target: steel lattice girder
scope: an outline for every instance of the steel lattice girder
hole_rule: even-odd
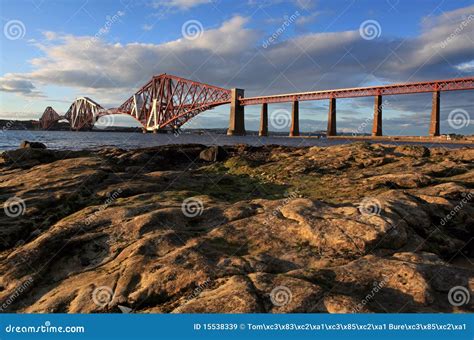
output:
[[[65,115],[65,119],[69,121],[71,128],[78,130],[85,128],[92,128],[98,117],[100,113],[104,111],[103,107],[91,99],[87,97],[80,97],[73,102]]]
[[[50,106],[48,106],[43,113],[40,119],[39,120],[40,125],[42,129],[49,129],[55,122],[59,121],[62,117]]]
[[[119,107],[107,110],[88,97],[82,97],[75,100],[64,117],[68,120],[73,129],[91,128],[100,116],[112,114],[127,114],[132,116],[147,130],[155,130],[170,126],[176,129],[198,114],[219,105],[231,103],[231,91],[226,89],[166,74],[162,74],[154,77]],[[474,78],[464,78],[412,83],[330,90],[244,98],[239,98],[240,105],[247,105],[328,99],[333,98],[345,98],[384,95],[393,95],[442,91],[469,90],[474,88]],[[57,118],[50,110],[47,115],[48,107],[40,120],[41,127],[49,126]],[[58,120],[64,118],[60,116]]]
[[[129,114],[137,120],[148,130],[154,130],[169,126],[176,129],[198,114],[204,111],[220,105],[230,103],[231,95],[231,91],[229,90],[165,74],[154,77],[131,97],[118,108],[111,110],[115,113],[122,113]]]
[[[91,128],[99,117],[112,114],[128,114],[137,120],[146,130],[155,130],[169,126],[176,129],[198,114],[219,105],[230,103],[231,91],[211,85],[201,83],[170,75],[163,74],[154,77],[118,108],[106,109],[88,97],[76,98],[63,118],[68,120],[73,129]]]
[[[464,78],[445,80],[440,80],[425,82],[398,84],[380,86],[340,89],[298,93],[243,98],[239,98],[240,105],[251,105],[267,103],[275,103],[299,101],[319,100],[323,99],[361,97],[381,95],[392,95],[420,93],[439,91],[469,90],[474,89],[474,78]]]

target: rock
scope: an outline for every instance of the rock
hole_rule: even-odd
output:
[[[363,167],[368,167],[372,166],[376,167],[382,165],[390,163],[393,161],[391,158],[385,157],[378,157],[374,158],[370,158],[366,160],[363,160],[362,163]]]
[[[0,154],[4,164],[12,168],[28,169],[34,166],[53,162],[59,160],[78,157],[89,154],[87,151],[60,151],[44,149],[39,149],[27,147],[23,149],[7,150]]]
[[[323,289],[319,286],[305,280],[284,275],[275,275],[258,273],[249,275],[250,279],[262,298],[265,311],[272,313],[308,313],[317,311],[318,303],[323,296]]]
[[[426,186],[432,182],[431,178],[425,175],[417,173],[405,173],[401,174],[388,174],[376,176],[371,177],[366,180],[366,183],[370,184],[373,189],[383,186],[390,188],[417,188]]]
[[[473,312],[473,305],[450,306],[447,294],[455,285],[474,289],[473,255],[469,242],[473,237],[474,200],[472,194],[473,159],[455,150],[431,149],[420,166],[417,157],[394,152],[395,147],[376,144],[358,143],[323,148],[225,146],[226,162],[216,160],[211,164],[194,161],[206,147],[201,145],[166,146],[137,150],[115,149],[75,152],[27,148],[3,152],[0,167],[0,198],[3,206],[11,198],[24,213],[14,217],[0,213],[0,304],[30,282],[7,308],[6,312],[33,313],[48,312],[75,313],[120,312],[120,305],[132,308],[135,313],[270,313]],[[461,163],[465,173],[454,176],[436,170],[436,180],[426,176],[432,166],[446,160],[445,167],[454,168]],[[467,259],[463,267],[450,263],[454,257]],[[106,297],[103,303],[92,297],[100,295]]]
[[[20,147],[21,148],[28,148],[41,149],[45,149],[47,148],[45,144],[38,142],[30,142],[25,140],[21,142]]]
[[[204,150],[199,154],[199,158],[202,160],[209,162],[221,161],[224,160],[227,154],[225,150],[220,146],[212,146]]]
[[[405,244],[407,236],[403,220],[392,223],[378,215],[368,216],[361,215],[358,206],[333,207],[320,202],[315,202],[305,199],[294,199],[279,210],[285,218],[297,221],[299,225],[293,228],[295,234],[300,234],[320,253],[344,256],[344,254],[364,254],[370,251],[374,244],[384,244],[390,247],[399,248]]]
[[[195,293],[196,298],[192,298],[176,309],[175,312],[184,313],[240,313],[263,312],[262,308],[259,304],[257,296],[253,287],[249,279],[243,276],[233,276],[215,289],[209,290],[205,289],[199,294]],[[234,292],[240,292],[237,294]]]
[[[13,167],[26,169],[40,164],[53,162],[58,159],[56,153],[49,150],[44,149],[24,148],[25,149],[10,150],[6,151],[1,154],[5,164],[10,165]]]
[[[324,308],[320,308],[320,312],[337,313],[371,313],[370,309],[366,307],[363,299],[359,299],[349,296],[337,294],[331,294],[331,295],[324,297],[323,301],[322,301]]]
[[[429,157],[430,155],[430,150],[424,146],[414,145],[400,145],[402,146],[398,146],[394,149],[394,153],[396,153],[417,158],[422,157]]]

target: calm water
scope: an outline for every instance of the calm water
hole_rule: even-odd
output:
[[[267,144],[274,144],[290,146],[325,146],[349,143],[352,141],[340,140],[333,140],[310,138],[289,138],[282,136],[259,137],[255,135],[243,136],[228,136],[224,134],[210,133],[207,132],[202,135],[194,133],[183,133],[177,136],[170,134],[150,134],[115,132],[84,132],[62,131],[20,131],[9,130],[5,131],[0,131],[0,150],[16,149],[23,140],[42,142],[50,149],[72,149],[76,150],[83,149],[89,149],[107,146],[113,146],[128,149],[147,147],[170,144],[182,144],[195,143],[207,145],[220,145],[247,144],[257,146]],[[442,144],[446,147],[460,147],[464,145]],[[394,142],[390,144],[401,144],[401,142]]]

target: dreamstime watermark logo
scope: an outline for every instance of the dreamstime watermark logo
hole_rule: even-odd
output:
[[[366,197],[368,198],[365,198],[360,202],[358,206],[359,212],[363,215],[369,216],[380,215],[382,207],[380,201],[374,198]]]
[[[273,111],[270,115],[270,125],[275,128],[278,129],[282,129],[287,128],[290,126],[291,120],[291,115],[289,111],[284,109],[280,109]]]
[[[203,26],[201,22],[197,20],[188,20],[183,24],[181,29],[182,35],[185,39],[190,40],[195,40],[199,38],[203,35],[204,31],[204,30]]]
[[[204,208],[203,202],[200,199],[193,197],[185,199],[182,203],[181,208],[182,212],[185,216],[190,218],[202,215]]]
[[[95,288],[92,294],[92,299],[94,303],[98,306],[103,308],[104,307],[112,301],[114,295],[112,290],[110,287],[106,286],[101,286],[96,288]]]
[[[86,218],[85,223],[87,226],[91,224],[103,210],[107,209],[109,205],[113,203],[119,196],[122,192],[120,188],[115,191],[111,193],[108,193],[107,198],[104,203],[100,206],[98,210],[93,213]]]
[[[377,293],[386,285],[386,283],[383,279],[381,282],[375,282],[373,283],[373,287],[369,293],[363,298],[361,302],[357,304],[353,311],[356,313],[360,312],[360,311],[368,302],[372,300]]]
[[[450,289],[448,293],[448,299],[449,303],[453,306],[460,307],[458,306],[466,305],[469,303],[471,296],[469,291],[466,287],[460,286],[455,286]]]
[[[373,40],[381,36],[382,30],[379,22],[375,20],[370,19],[363,22],[361,24],[359,28],[359,33],[361,37],[365,40]]]
[[[446,216],[441,219],[440,224],[441,226],[445,226],[448,222],[449,221],[470,201],[471,201],[474,196],[474,192],[470,192],[468,193],[462,193],[463,198],[461,200]]]
[[[2,126],[1,132],[4,133],[9,130],[14,126],[15,122],[12,120],[10,120],[6,122],[4,126]]]
[[[454,129],[460,129],[469,126],[470,122],[470,117],[467,111],[466,111],[462,109],[454,109],[449,113],[448,118],[448,124]]]
[[[115,122],[115,116],[113,115],[106,115],[102,116],[99,116],[94,125],[94,127],[101,130],[106,129],[109,127],[113,126]]]
[[[292,201],[291,200],[295,199],[299,197],[299,192],[297,191],[293,191],[285,194],[286,197],[281,204],[278,205],[272,212],[264,221],[264,224],[268,225],[272,225],[271,220],[277,216],[282,208]]]
[[[269,37],[265,40],[263,41],[262,46],[265,49],[272,44],[276,42],[276,41],[286,30],[291,24],[295,22],[300,15],[299,11],[295,11],[291,16],[284,16],[284,21],[280,27]]]
[[[0,306],[0,312],[2,312],[6,310],[15,300],[33,284],[34,280],[30,277],[17,288],[15,290]]]
[[[108,15],[106,17],[106,21],[104,25],[97,31],[93,38],[90,39],[86,44],[86,48],[88,48],[94,43],[98,41],[101,36],[108,34],[111,28],[116,22],[120,20],[120,17],[124,16],[126,12],[122,11],[118,11],[113,15],[112,16]]]
[[[356,136],[359,135],[364,132],[366,128],[369,124],[372,119],[370,118],[366,118],[363,122],[359,124],[359,125],[356,129],[352,131],[352,136]]]
[[[356,129],[352,131],[352,136],[356,136],[362,134],[371,121],[373,121],[373,118],[366,118]],[[384,108],[388,107],[390,104],[391,103],[387,100],[384,100],[383,102],[378,109],[378,112],[382,112]]]
[[[8,199],[4,202],[4,211],[7,216],[13,218],[17,217],[24,214],[26,210],[26,205],[23,199],[17,196],[13,196]]]
[[[448,44],[464,31],[465,28],[473,21],[474,21],[474,14],[471,14],[463,20],[454,31],[454,32],[449,35],[446,39],[441,42],[439,46],[443,49],[447,47]]]
[[[17,40],[21,39],[25,36],[26,32],[26,28],[23,22],[19,20],[9,20],[4,26],[4,34],[7,39],[12,40]]]
[[[292,294],[290,289],[288,287],[284,286],[277,286],[271,291],[270,295],[270,299],[273,304],[274,305],[280,307],[285,305],[291,302],[292,298]]]
[[[173,134],[175,137],[179,137],[183,132],[178,126],[177,128],[173,128]]]
[[[174,311],[179,313],[182,312],[182,308],[184,304],[185,304],[191,300],[196,298],[205,290],[209,288],[211,284],[211,280],[209,279],[205,279],[207,280],[195,288],[191,294],[185,298],[185,301],[179,306]]]
[[[186,302],[191,300],[199,296],[205,289],[209,288],[211,281],[212,280],[208,279],[203,283],[201,284],[193,290],[192,294],[186,297]]]

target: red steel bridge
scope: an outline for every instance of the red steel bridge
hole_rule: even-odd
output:
[[[292,102],[290,136],[299,136],[299,101],[329,100],[327,137],[336,136],[336,98],[374,97],[374,114],[372,136],[382,136],[382,96],[421,93],[432,93],[432,109],[429,136],[440,136],[440,93],[444,91],[470,90],[474,89],[474,77],[388,85],[330,90],[252,97],[244,97],[244,89],[226,89],[166,74],[162,74],[154,77],[127,100],[120,107],[106,109],[88,97],[77,98],[72,104],[64,116],[60,116],[52,107],[47,107],[39,121],[41,129],[49,129],[55,122],[66,119],[73,130],[91,129],[99,118],[107,115],[122,114],[130,115],[141,124],[144,132],[149,131],[155,132],[165,128],[177,129],[195,116],[202,112],[224,104],[230,104],[230,118],[228,135],[245,135],[244,112],[244,106],[261,104],[261,119],[259,136],[268,136],[268,104],[275,103]]]

